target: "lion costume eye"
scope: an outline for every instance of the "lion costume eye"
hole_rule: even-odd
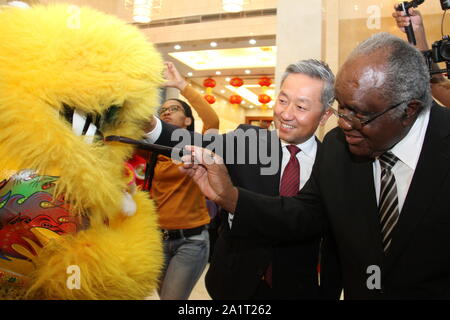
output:
[[[103,131],[105,127],[113,124],[117,117],[121,106],[111,106],[106,110],[104,111],[102,115],[96,114],[89,114],[75,108],[72,108],[64,104],[60,113],[61,117],[65,119],[72,127],[74,134],[78,136],[85,136],[85,141],[88,143],[93,143],[95,136],[103,137]]]

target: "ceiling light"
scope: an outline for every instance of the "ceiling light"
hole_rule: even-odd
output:
[[[246,101],[244,100],[240,103],[242,104],[246,104]]]
[[[178,44],[174,46],[175,51],[176,50],[180,50],[181,48],[182,47]]]
[[[251,72],[252,71],[248,69],[244,71],[246,74],[250,74]]]
[[[221,91],[220,89],[220,91],[223,95],[226,91],[222,89]]]
[[[243,4],[244,0],[222,0],[222,6],[224,11],[229,12],[239,12],[243,10]]]
[[[210,46],[213,47],[217,47],[218,44],[217,43],[213,41],[214,42],[210,42]]]
[[[216,71],[215,74],[217,75],[221,75],[221,71]]]
[[[193,74],[192,72],[188,72],[187,74],[190,78],[191,76],[192,78]]]
[[[250,39],[249,42],[249,44],[254,45],[256,44],[256,40],[254,39]]]
[[[245,99],[246,100],[255,105],[260,105],[260,103],[258,100],[258,96],[254,93],[246,88],[246,86],[244,85],[240,87],[234,87],[230,85],[226,85],[225,87],[229,90],[239,95]]]
[[[251,109],[255,107],[252,105],[249,106],[250,110]]]
[[[251,46],[242,48],[216,49],[189,51],[178,51],[174,50],[168,53],[171,57],[178,60],[182,63],[186,65],[192,70],[212,70],[213,73],[217,70],[236,69],[270,68],[274,68],[276,65],[276,47],[274,46],[265,47]]]
[[[8,1],[7,5],[8,4],[9,6],[25,9],[30,8],[30,6],[26,3],[22,1]]]
[[[228,82],[232,79],[230,77],[226,77],[225,80],[226,81]]]
[[[147,23],[151,21],[151,12],[152,10],[153,0],[134,0],[133,5],[133,20],[139,23]]]

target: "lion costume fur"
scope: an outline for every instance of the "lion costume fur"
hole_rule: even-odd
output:
[[[124,176],[124,163],[132,153],[132,147],[116,143],[105,143],[101,138],[87,144],[85,136],[75,135],[69,122],[61,116],[65,108],[107,118],[100,127],[103,136],[118,135],[139,139],[142,135],[144,121],[149,118],[158,102],[158,88],[162,81],[163,64],[160,55],[139,30],[115,17],[87,8],[62,5],[36,6],[30,9],[7,8],[0,11],[0,181],[21,170],[31,169],[41,174],[58,176],[54,196],[62,196],[74,216],[89,220],[89,227],[76,233],[59,236],[46,236],[49,232],[36,232],[34,254],[23,254],[27,259],[15,259],[19,270],[24,271],[27,281],[24,287],[7,287],[0,282],[0,299],[22,298],[35,299],[141,299],[149,295],[157,285],[163,260],[161,238],[154,206],[145,192],[137,191],[132,197],[137,206],[134,214],[123,214],[123,200],[127,182]],[[74,265],[80,269],[80,289],[69,288],[67,284],[68,275],[67,268]]]

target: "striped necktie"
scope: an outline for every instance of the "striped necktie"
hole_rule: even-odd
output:
[[[386,254],[391,244],[392,238],[392,232],[399,219],[399,212],[397,192],[395,177],[391,171],[392,168],[399,159],[389,151],[381,155],[378,160],[379,160],[381,167],[381,183],[379,203],[379,211],[381,224],[382,242],[384,253]]]

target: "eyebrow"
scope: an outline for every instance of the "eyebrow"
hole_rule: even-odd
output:
[[[297,97],[296,100],[298,102],[306,103],[305,102],[309,104],[313,101],[312,100],[306,97],[302,96],[303,97]]]
[[[344,105],[345,108],[349,109],[355,113],[364,114],[368,114],[370,113],[361,110],[357,107],[350,105],[346,104],[342,104],[339,100],[340,99],[336,98],[335,99],[339,106],[340,105]]]
[[[303,96],[299,97],[296,97],[294,98],[296,102],[303,102],[310,103],[313,101],[307,97]],[[289,97],[285,92],[281,91],[280,90],[279,96],[283,96],[289,98]]]

